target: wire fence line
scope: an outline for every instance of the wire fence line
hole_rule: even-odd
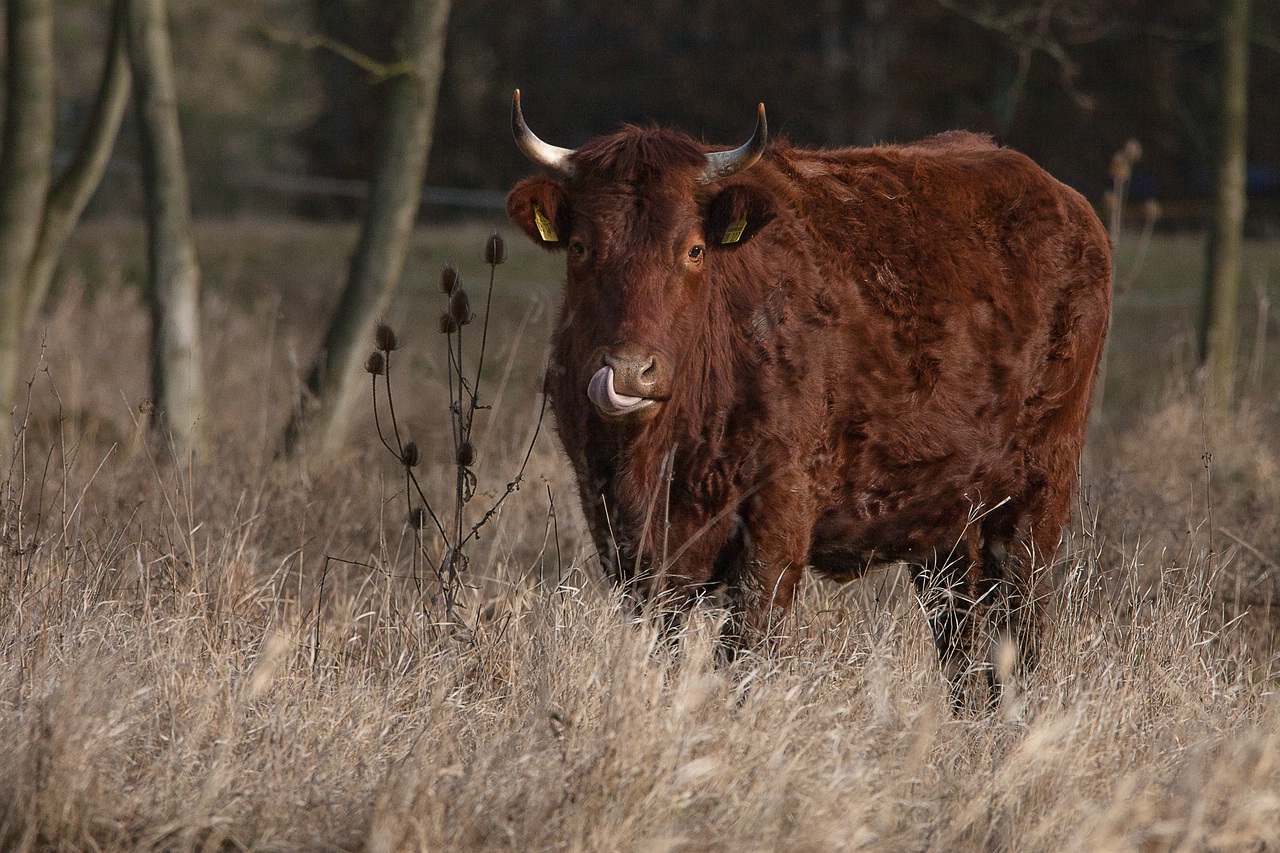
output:
[[[264,169],[237,169],[222,173],[221,178],[225,185],[252,190],[260,190],[295,196],[319,196],[343,199],[365,199],[369,193],[369,182],[365,180],[328,177]],[[505,211],[506,193],[502,191],[454,187],[423,186],[420,206],[441,206],[489,213]],[[120,158],[112,158],[107,165],[107,171],[113,174],[133,176],[141,174],[141,167],[136,161]],[[62,169],[71,161],[70,152],[58,151],[54,157],[55,168]]]
[[[230,183],[249,188],[270,190],[288,194],[305,195],[325,195],[335,197],[358,199],[368,197],[369,183],[363,180],[334,178],[254,169],[238,171],[228,176]],[[449,187],[424,186],[422,192],[421,204],[436,205],[486,211],[505,211],[506,192]]]

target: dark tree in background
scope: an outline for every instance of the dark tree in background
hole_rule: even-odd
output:
[[[506,189],[528,170],[511,144],[506,126],[511,89],[522,88],[531,120],[558,144],[571,146],[626,122],[674,124],[717,144],[749,133],[754,103],[764,100],[777,133],[798,143],[819,145],[902,141],[957,127],[993,133],[997,141],[1025,152],[1097,201],[1107,186],[1111,154],[1129,138],[1141,139],[1145,153],[1133,187],[1135,202],[1157,195],[1168,204],[1169,226],[1203,227],[1213,179],[1218,4],[1212,0],[1008,0],[997,4],[982,0],[819,0],[801,7],[758,0],[622,4],[593,0],[545,0],[519,4],[479,0],[454,9],[429,184]],[[1265,48],[1254,52],[1251,80],[1254,127],[1280,127],[1280,100],[1266,95],[1280,86],[1280,43],[1275,0],[1266,0],[1255,9],[1253,36]],[[1280,133],[1253,133],[1249,159],[1280,169]],[[1280,181],[1252,188],[1257,195],[1280,194]],[[320,174],[332,173],[317,148],[311,163]],[[1259,204],[1259,215],[1278,205]]]
[[[422,162],[428,184],[503,191],[530,169],[509,138],[511,89],[522,87],[528,116],[551,142],[570,146],[629,121],[677,125],[715,144],[734,144],[750,131],[757,101],[768,104],[774,134],[808,146],[908,140],[955,127],[990,132],[1098,202],[1108,185],[1111,154],[1133,137],[1145,150],[1129,188],[1133,204],[1158,196],[1166,212],[1161,227],[1208,230],[1222,141],[1220,70],[1224,0],[822,0],[800,5],[761,0],[660,0],[636,5],[592,0],[474,0],[449,12],[437,93],[422,139],[392,157],[393,92],[429,73],[370,75],[367,67],[398,68],[411,35],[402,17],[409,0],[266,0],[249,6],[193,0],[171,10],[180,85],[160,100],[188,126],[191,197],[167,208],[151,195],[151,211],[194,209],[203,215],[298,211],[311,215],[369,215],[349,276],[350,297],[338,315],[356,318],[350,335],[335,324],[310,382],[323,408],[339,398],[340,374],[359,361],[362,311],[378,311],[400,274],[399,236],[418,208]],[[96,184],[131,86],[117,46],[102,78],[100,50],[62,49],[50,58],[53,23],[51,0],[13,0],[5,5],[7,42],[4,146],[0,161],[0,388],[8,399],[59,245]],[[1231,171],[1238,201],[1221,209],[1249,212],[1249,229],[1266,232],[1280,220],[1280,1],[1253,0],[1247,27],[1247,115]],[[126,142],[123,166],[93,202],[101,212],[137,214],[132,167],[153,155]],[[322,188],[299,205],[297,172],[364,181],[376,173],[368,199],[326,197]],[[157,328],[181,314],[197,348],[198,271],[158,315]],[[91,64],[71,78],[103,81],[97,95],[88,83],[53,110],[53,77],[66,63]],[[75,138],[83,151],[54,186],[52,134]],[[318,34],[371,60],[364,68],[331,50],[298,50]],[[1208,311],[1234,329],[1231,296]],[[169,424],[201,421],[173,401]],[[341,403],[321,416],[340,433]],[[164,232],[183,243],[185,227],[176,219]],[[209,23],[219,26],[231,39],[206,38]],[[154,171],[181,171],[180,155]],[[1205,329],[1201,346],[1227,337]],[[171,364],[188,359],[180,343]],[[136,10],[155,0],[129,0]]]
[[[99,185],[116,142],[130,96],[131,77],[124,26],[124,0],[113,0],[109,19],[109,34],[100,82],[92,104],[86,128],[69,164],[50,189],[41,224],[40,237],[28,274],[28,290],[24,328],[33,329],[50,287],[63,246]]]
[[[376,319],[384,313],[399,282],[420,198],[421,187],[431,145],[450,6],[449,0],[401,0],[391,7],[397,10],[384,105],[368,205],[345,287],[306,383],[316,405],[314,411],[298,414],[288,428],[288,447],[297,449],[305,415],[315,424],[321,455],[332,459],[343,443],[355,399],[367,391],[362,365],[369,350],[369,335]]]
[[[1096,201],[1106,187],[1110,155],[1129,138],[1141,139],[1145,152],[1133,187],[1136,202],[1157,194],[1167,205],[1166,227],[1201,227],[1213,184],[1219,1],[1204,0],[820,0],[798,5],[756,0],[658,0],[637,5],[591,0],[473,0],[452,10],[428,184],[504,191],[529,170],[506,132],[510,92],[519,85],[541,129],[567,145],[613,129],[622,121],[670,123],[716,143],[749,132],[755,102],[764,100],[778,132],[805,145],[901,141],[952,128],[992,132],[1000,143],[1021,149]],[[363,211],[363,202],[322,187],[309,194],[287,179],[296,173],[364,181],[370,176],[383,86],[366,71],[330,50],[298,50],[299,40],[321,35],[387,64],[396,11],[391,0],[266,0],[248,5],[189,0],[171,10],[187,156],[197,216],[300,212],[314,216],[352,216]],[[1280,195],[1280,99],[1269,96],[1280,87],[1280,1],[1255,0],[1252,12],[1250,191],[1253,220],[1275,219]],[[60,130],[77,131],[92,99],[99,55],[59,26]],[[95,199],[95,212],[137,213],[132,175],[122,169],[108,175],[112,192]],[[132,160],[131,136],[121,150]]]
[[[54,88],[52,37],[53,15],[50,0],[9,0],[6,7],[7,52],[5,117],[0,165],[0,297],[0,385],[5,413],[9,411],[17,377],[23,333],[27,287],[27,273],[39,236],[39,225],[50,181],[53,146]],[[7,451],[12,437],[7,418],[0,439],[0,451]]]
[[[1237,27],[1238,72],[1219,72],[1231,4],[1208,0],[822,0],[799,7],[760,0],[658,0],[640,5],[596,0],[546,0],[521,4],[478,0],[455,9],[451,21],[429,184],[502,190],[528,171],[511,143],[507,126],[510,91],[520,86],[530,118],[550,141],[572,147],[625,121],[678,125],[713,143],[729,144],[749,130],[753,103],[766,102],[776,134],[802,144],[837,145],[907,140],[957,127],[992,133],[998,142],[1026,153],[1099,204],[1110,182],[1110,156],[1129,139],[1139,139],[1145,152],[1128,186],[1131,205],[1159,197],[1165,212],[1161,226],[1215,233],[1200,341],[1203,353],[1233,350],[1238,253],[1247,193],[1255,229],[1280,225],[1280,100],[1268,95],[1280,85],[1280,11],[1276,0],[1255,0],[1253,19]],[[376,112],[364,105],[349,68],[325,71],[331,105],[307,134],[314,170],[343,177],[359,169]],[[359,46],[387,29],[388,1],[315,0],[329,31],[346,30]],[[1215,387],[1230,386],[1231,355],[1212,358]]]
[[[1237,333],[1237,307],[1240,281],[1243,271],[1243,239],[1247,201],[1246,187],[1248,113],[1248,88],[1250,45],[1249,32],[1250,0],[1224,0],[1222,11],[1217,173],[1212,223],[1209,231],[1204,302],[1199,330],[1200,359],[1208,368],[1213,403],[1222,412],[1230,407],[1234,393],[1234,373]]]
[[[200,321],[200,274],[191,229],[191,206],[177,110],[177,97],[165,0],[127,0],[129,56],[133,71],[147,212],[149,277],[147,292],[152,322],[152,391],[155,410],[153,425],[171,435],[177,452],[202,454],[206,448],[204,387]]]
[[[297,135],[298,144],[306,151],[315,172],[328,177],[363,181],[369,179],[372,169],[370,140],[377,137],[385,81],[333,50],[317,50],[310,53],[309,61],[321,85],[322,100],[315,116]],[[372,62],[385,66],[394,61],[392,44],[396,25],[396,9],[393,0],[370,0],[363,2],[348,0],[308,0],[316,32],[323,38],[346,46]],[[359,213],[361,207],[350,198],[308,196],[303,199],[302,212],[313,215],[350,215]]]
[[[53,8],[52,0],[23,0],[6,4],[6,90],[3,147],[0,157],[0,410],[7,415],[15,401],[23,345],[35,325],[64,244],[102,178],[128,102],[130,80],[123,30],[124,0],[115,0],[111,8],[105,61],[87,124],[70,161],[56,181],[51,184],[55,134]],[[7,459],[13,434],[6,416],[0,435],[0,458]]]

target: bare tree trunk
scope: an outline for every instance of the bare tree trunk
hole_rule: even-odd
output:
[[[189,195],[177,109],[165,0],[128,0],[128,41],[138,112],[149,235],[149,301],[152,320],[152,387],[156,416],[153,425],[169,432],[179,452],[203,453],[205,419],[199,320],[200,276],[191,230]]]
[[[39,242],[28,274],[25,326],[28,330],[34,325],[49,289],[58,260],[66,240],[102,179],[128,103],[131,79],[125,30],[125,0],[114,0],[111,15],[111,36],[107,48],[102,76],[88,125],[70,164],[49,193],[41,226]]]
[[[52,42],[52,8],[50,0],[8,0],[6,7],[7,54],[5,118],[3,132],[3,150],[0,154],[0,390],[5,414],[9,414],[16,387],[26,312],[28,271],[37,247],[40,224],[51,177],[54,119],[54,68]],[[13,437],[7,417],[0,433],[0,450],[7,461]]]
[[[316,417],[319,452],[330,457],[340,448],[346,436],[352,410],[366,388],[362,365],[371,348],[371,334],[375,321],[387,308],[401,277],[429,153],[442,68],[450,0],[403,0],[398,31],[398,60],[405,67],[389,81],[384,120],[367,211],[346,284],[320,351],[306,384],[319,403]],[[289,426],[288,445],[291,452],[298,449],[302,425],[299,414]]]
[[[1238,294],[1243,265],[1243,232],[1247,201],[1246,184],[1250,1],[1246,0],[1224,0],[1222,15],[1222,54],[1220,78],[1219,149],[1213,221],[1207,251],[1207,272],[1199,337],[1201,362],[1208,367],[1212,404],[1220,411],[1228,410],[1233,398]]]

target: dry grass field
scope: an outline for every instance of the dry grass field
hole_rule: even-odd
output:
[[[465,629],[448,625],[432,567],[442,546],[408,526],[403,469],[380,444],[367,410],[342,458],[277,459],[280,436],[339,284],[354,230],[243,222],[202,227],[212,454],[191,465],[142,433],[146,320],[135,289],[143,266],[139,229],[105,224],[83,229],[69,256],[43,338],[29,352],[29,392],[17,410],[21,453],[0,470],[0,842],[2,850],[733,851],[1253,851],[1280,850],[1280,764],[1276,592],[1280,590],[1280,408],[1277,404],[1276,321],[1255,322],[1280,277],[1280,246],[1254,245],[1241,357],[1244,398],[1239,414],[1221,421],[1207,415],[1187,366],[1197,241],[1164,237],[1117,310],[1109,410],[1090,439],[1076,520],[1052,570],[1057,581],[1043,664],[988,717],[953,716],[918,603],[893,571],[842,587],[810,581],[776,648],[723,665],[713,660],[718,613],[697,611],[674,646],[627,618],[599,577],[552,430],[539,434],[520,485],[469,548],[460,603]],[[476,435],[477,493],[467,508],[469,525],[507,489],[537,425],[539,370],[555,304],[559,262],[513,241],[498,278]],[[437,273],[444,260],[456,260],[476,303],[489,274],[479,256],[487,225],[436,228],[419,234],[403,291],[387,318],[404,339],[392,367],[398,423],[424,450],[419,475],[434,505],[450,507],[454,486]]]

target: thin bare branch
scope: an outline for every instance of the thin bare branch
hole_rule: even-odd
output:
[[[278,43],[300,48],[307,51],[326,50],[337,55],[365,71],[378,82],[402,75],[410,75],[416,72],[414,64],[410,59],[386,64],[347,44],[322,34],[305,34],[291,33],[275,27],[265,26],[262,30],[268,38]]]

